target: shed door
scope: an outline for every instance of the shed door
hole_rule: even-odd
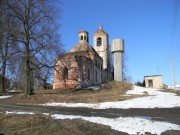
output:
[[[153,87],[153,80],[148,80],[148,85],[149,87]]]

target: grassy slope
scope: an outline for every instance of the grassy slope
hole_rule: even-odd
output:
[[[2,133],[5,135],[53,135],[127,135],[127,133],[124,133],[113,130],[108,126],[100,125],[88,122],[81,120],[68,120],[70,119],[62,120],[54,120],[49,117],[50,116],[33,115],[34,116],[26,115],[10,115],[6,116],[2,114],[0,114],[0,133]]]
[[[130,83],[112,82],[108,82],[110,83],[105,84],[99,88],[101,89],[96,91],[94,90],[89,90],[85,89],[73,90],[62,89],[52,90],[36,91],[35,94],[36,95],[28,96],[23,94],[23,93],[15,95],[11,98],[6,99],[2,100],[1,101],[5,103],[13,103],[32,104],[40,104],[50,102],[75,102],[94,103],[101,102],[114,101],[118,101],[130,99],[142,96],[145,96],[143,95],[138,95],[124,96],[127,90],[133,89],[132,88],[133,85]]]
[[[171,89],[163,89],[162,92],[167,92],[174,93],[178,96],[180,96],[180,91]]]
[[[49,117],[50,116],[34,115],[6,115],[0,114],[0,134],[3,135],[128,135],[127,133],[116,131],[112,129],[108,126],[101,125],[93,123],[78,119],[74,120],[64,119],[66,120],[54,120]],[[170,130],[163,133],[161,134],[164,135],[179,135],[180,131]],[[147,135],[151,135],[153,134],[147,133]]]

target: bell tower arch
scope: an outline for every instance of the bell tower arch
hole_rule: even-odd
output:
[[[100,25],[98,30],[94,33],[93,40],[93,44],[94,48],[99,55],[101,58],[102,56],[103,62],[103,70],[107,69],[108,67],[109,62],[107,61],[109,61],[108,56],[109,58],[108,53],[109,49],[108,42],[109,44],[108,35],[103,29],[103,27],[104,26]]]

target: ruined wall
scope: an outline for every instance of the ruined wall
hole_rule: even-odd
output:
[[[72,88],[76,87],[77,83],[76,84],[78,77],[78,66],[76,61],[75,60],[74,56],[65,57],[58,60],[55,66],[54,74],[54,78],[53,89],[62,88],[66,87],[67,88]],[[66,73],[65,70],[65,69],[67,69]]]
[[[72,88],[83,87],[100,83],[102,82],[102,67],[103,61],[101,57],[99,57],[99,55],[93,52],[81,52],[77,53],[70,53],[66,55],[63,57],[61,57],[57,60],[54,72],[54,78],[53,89],[62,88]]]

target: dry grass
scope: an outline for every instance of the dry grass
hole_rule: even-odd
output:
[[[174,93],[178,96],[180,96],[180,91],[171,89],[164,89],[160,91],[165,92]]]
[[[127,133],[124,133],[113,130],[108,126],[100,125],[82,120],[79,119],[75,120],[68,120],[70,119],[62,120],[56,120],[50,119],[52,118],[48,116],[36,115],[31,116],[29,115],[6,115],[0,114],[0,134],[3,135],[127,135]]]
[[[93,123],[78,119],[72,120],[68,119],[62,120],[53,120],[50,116],[36,115],[8,115],[0,114],[0,135],[129,135],[126,133],[114,130],[107,126]],[[170,131],[163,132],[162,135],[179,135],[180,132],[177,130],[168,130]],[[154,135],[152,134],[147,132],[147,135]]]
[[[130,83],[112,82],[108,82],[110,83],[105,84],[100,87],[100,90],[95,91],[95,90],[84,89],[74,90],[61,89],[53,90],[49,90],[37,91],[36,90],[35,95],[29,96],[22,94],[15,95],[11,98],[0,100],[7,103],[12,103],[31,104],[40,104],[50,102],[69,102],[73,103],[74,102],[93,103],[103,102],[114,101],[120,101],[135,98],[143,96],[148,94],[141,95],[137,95],[125,96],[123,95],[127,92],[125,91],[132,89],[132,86],[134,86]]]

